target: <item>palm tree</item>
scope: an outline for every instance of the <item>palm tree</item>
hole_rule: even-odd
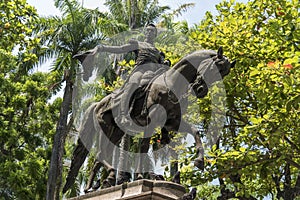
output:
[[[90,10],[81,7],[76,0],[56,0],[55,3],[56,7],[59,8],[62,13],[61,17],[54,16],[46,18],[41,18],[37,30],[40,34],[41,40],[46,47],[42,53],[40,60],[44,61],[50,58],[55,58],[53,69],[61,74],[62,80],[56,85],[56,89],[61,87],[64,82],[65,84],[63,99],[61,106],[59,119],[54,137],[49,173],[47,188],[47,200],[59,199],[62,176],[62,160],[64,149],[65,139],[74,119],[70,116],[73,96],[72,98],[73,86],[76,73],[79,67],[78,62],[71,58],[72,56],[85,49],[89,49],[93,47],[106,37],[109,33],[113,34],[126,29],[126,26],[106,17],[106,15],[96,10]]]
[[[121,23],[126,24],[132,29],[143,27],[146,24],[150,22],[154,22],[159,19],[160,16],[171,8],[168,6],[159,6],[158,1],[159,0],[126,0],[128,1],[120,0],[106,0],[105,5],[108,6],[110,13],[110,17]]]
[[[170,28],[171,24],[175,17],[180,15],[185,12],[190,8],[194,6],[194,3],[188,3],[180,5],[177,9],[173,10],[168,6],[160,6],[158,0],[106,0],[105,5],[108,6],[110,18],[124,24],[127,24],[131,29],[140,28],[144,26],[151,21],[153,23],[161,21],[165,28]]]

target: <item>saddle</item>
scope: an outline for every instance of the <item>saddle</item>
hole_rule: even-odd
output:
[[[132,107],[136,101],[141,99],[142,98],[147,99],[149,91],[148,88],[150,88],[150,87],[156,78],[166,71],[166,70],[162,68],[154,72],[150,71],[148,71],[145,73],[143,75],[139,86],[136,90],[131,97],[130,102],[129,100],[130,104],[129,112],[131,112],[132,108]],[[124,92],[121,87],[121,89],[115,90],[112,94],[112,108],[118,109],[119,106],[123,96]],[[145,100],[142,107],[142,111],[141,113],[145,114],[149,111],[146,110],[146,102]]]

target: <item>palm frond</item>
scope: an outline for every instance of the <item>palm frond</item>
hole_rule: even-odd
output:
[[[73,19],[76,18],[75,13],[73,12],[75,12],[81,8],[81,5],[75,0],[55,0],[55,6],[62,12],[63,16],[71,15]]]
[[[40,66],[41,65],[45,63],[51,59],[56,58],[57,54],[57,52],[47,47],[45,47],[43,48],[38,51],[39,52],[38,57]]]
[[[65,68],[66,69],[69,69],[71,65],[71,56],[70,54],[66,54],[61,52],[58,56],[55,61],[52,69],[50,70],[52,71],[56,71],[63,72]]]
[[[110,18],[114,19],[119,22],[124,24],[128,24],[130,14],[129,12],[129,8],[127,4],[128,1],[116,0],[106,0],[104,4],[105,5],[109,8],[110,14]]]
[[[194,7],[195,5],[195,3],[188,3],[180,5],[177,9],[173,10],[173,13],[172,11],[171,16],[176,17],[177,17],[181,15],[189,9]]]

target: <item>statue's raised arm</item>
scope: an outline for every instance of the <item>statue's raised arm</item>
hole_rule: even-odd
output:
[[[127,44],[119,46],[115,46],[99,45],[97,47],[97,51],[100,52],[106,52],[119,54],[124,53],[126,53],[137,50],[139,47],[138,41],[131,39]]]
[[[99,44],[94,48],[84,52],[74,55],[73,58],[77,59],[82,63],[87,56],[93,56],[97,54],[95,53],[102,52],[106,52],[119,54],[123,53],[127,53],[138,49],[139,43],[138,45],[138,41],[134,40],[130,40],[128,43],[120,46],[111,46]]]

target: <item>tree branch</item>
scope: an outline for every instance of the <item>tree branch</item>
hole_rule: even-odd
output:
[[[275,183],[276,188],[277,192],[277,195],[276,195],[279,200],[283,195],[283,193],[280,188],[280,179],[282,179],[277,176],[272,175],[272,178]]]
[[[284,190],[285,192],[291,189],[291,176],[290,169],[290,165],[288,162],[285,166],[284,174],[285,178],[284,181],[285,179]]]
[[[300,150],[296,144],[294,143],[285,135],[284,138],[292,147],[293,148],[296,150],[297,150],[298,153],[300,153]]]
[[[285,161],[295,167],[299,169],[300,169],[300,164],[296,163],[296,162],[289,158],[285,158]]]

